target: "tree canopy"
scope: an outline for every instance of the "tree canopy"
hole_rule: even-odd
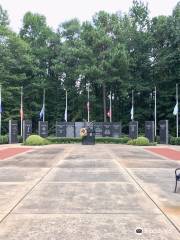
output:
[[[109,98],[110,90],[114,97],[112,101],[112,121],[122,121],[125,127],[130,120],[131,98],[131,91],[134,90],[135,107],[135,117],[143,128],[145,120],[153,120],[154,87],[157,86],[157,113],[158,119],[169,119],[172,132],[175,131],[175,119],[172,113],[175,105],[175,85],[180,82],[180,2],[176,6],[170,16],[158,16],[150,19],[148,6],[138,0],[134,0],[129,12],[123,14],[119,12],[112,14],[102,11],[95,14],[91,21],[81,22],[76,18],[60,24],[55,32],[47,25],[45,16],[36,13],[28,12],[24,15],[22,26],[19,33],[15,33],[10,29],[8,15],[6,11],[0,5],[0,82],[2,86],[3,123],[13,118],[19,120],[20,98],[20,89],[23,85],[24,93],[24,110],[25,118],[30,118],[36,123],[39,119],[39,114],[42,104],[43,89],[46,88],[46,118],[52,128],[57,120],[64,120],[65,100],[65,88],[68,92],[68,121],[81,121],[87,118],[87,83],[90,87],[90,119],[97,121],[109,121],[107,114],[109,107]]]

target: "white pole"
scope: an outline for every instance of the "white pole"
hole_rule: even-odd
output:
[[[90,117],[89,106],[89,82],[88,85],[88,106],[87,104],[88,110],[88,123],[90,121]]]
[[[112,122],[112,99],[111,90],[110,92],[110,97],[109,95],[110,99],[110,122]]]
[[[157,94],[156,87],[155,85],[154,99],[154,122],[155,126],[154,127],[154,132],[156,138],[157,135],[157,98],[156,100]]]
[[[43,122],[45,122],[45,90],[44,88],[43,95],[43,105],[44,111],[43,118]]]
[[[67,123],[67,89],[66,92],[66,103],[65,116],[66,119],[65,120]]]
[[[0,137],[1,135],[1,128],[2,122],[1,124],[2,120],[1,122],[2,113],[1,115],[2,109],[2,105],[1,92],[1,84],[0,87],[0,104],[1,108],[0,115]]]
[[[21,136],[23,136],[23,87],[21,87],[21,107],[20,111],[21,123]]]
[[[178,129],[179,120],[178,118],[179,112],[179,108],[178,104],[179,106],[178,99],[178,84],[176,84],[176,100],[177,108],[176,121],[176,135],[178,139],[179,133],[178,135],[179,131],[179,127]]]

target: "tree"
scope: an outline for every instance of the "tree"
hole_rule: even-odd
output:
[[[9,25],[9,20],[8,15],[6,10],[3,10],[2,6],[0,4],[0,26],[4,26],[4,27]]]

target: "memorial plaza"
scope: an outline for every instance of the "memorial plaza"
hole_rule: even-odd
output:
[[[20,146],[21,145],[2,145],[0,151],[0,240],[7,240],[112,240],[138,240],[142,239],[149,240],[180,240],[180,183],[177,188],[177,193],[174,193],[175,181],[174,170],[180,166],[180,161],[179,147],[175,146],[165,145],[143,147],[114,144],[98,144],[91,146],[78,144],[60,145],[51,145],[39,147]]]
[[[180,110],[179,105],[180,89],[180,0],[121,0],[98,1],[68,0],[64,1],[38,0],[24,1],[0,0],[0,240],[180,240]]]

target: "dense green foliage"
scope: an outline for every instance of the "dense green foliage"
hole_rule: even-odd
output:
[[[116,138],[112,137],[104,137],[100,138],[96,138],[95,141],[97,143],[102,143],[109,144],[107,143],[112,144],[126,144],[129,140],[129,138],[127,137]]]
[[[66,137],[68,138],[64,137],[66,138],[60,137],[62,138],[54,137],[48,137],[47,139],[50,143],[55,144],[60,144],[75,143],[80,143],[82,142],[82,138],[80,137],[76,138],[72,138]]]
[[[175,118],[172,114],[175,103],[175,84],[180,80],[180,2],[175,7],[171,16],[160,16],[150,19],[148,7],[140,1],[134,0],[132,7],[127,14],[112,14],[102,11],[94,15],[91,22],[85,22],[81,23],[76,19],[60,24],[56,32],[47,26],[45,16],[29,12],[24,15],[22,27],[18,35],[10,30],[7,12],[0,7],[0,80],[2,86],[3,116],[3,131],[6,132],[7,122],[11,118],[19,120],[20,98],[20,87],[24,86],[24,113],[26,119],[30,118],[37,123],[42,103],[43,88],[46,88],[46,118],[51,129],[56,120],[63,120],[65,107],[65,88],[68,92],[68,121],[81,121],[87,118],[87,94],[86,85],[90,83],[90,119],[97,121],[108,121],[106,114],[109,108],[109,101],[108,96],[111,91],[114,96],[112,111],[113,121],[122,121],[125,126],[125,130],[130,119],[131,99],[131,89],[135,90],[135,119],[140,121],[140,128],[144,128],[144,120],[153,120],[153,91],[156,84],[158,93],[158,104],[157,111],[158,119],[170,119],[171,133],[175,133]]]
[[[0,138],[0,144],[8,144],[9,140],[8,142],[8,136],[6,135],[1,135]]]
[[[82,142],[82,138],[62,138],[52,137],[48,137],[47,139],[49,143],[55,144],[59,144],[76,143],[80,143]],[[126,144],[128,142],[129,138],[127,137],[118,138],[108,137],[100,137],[102,138],[97,138],[95,139],[96,143],[104,143],[108,144],[106,143],[122,144]]]
[[[173,145],[180,145],[180,137],[178,138],[174,137],[170,137],[170,144]]]
[[[46,145],[49,143],[48,140],[43,138],[38,135],[30,135],[26,140],[24,144],[27,145],[33,146]]]
[[[132,139],[127,142],[128,145],[132,145],[143,146],[148,146],[150,144],[149,140],[145,137],[139,137],[136,139]]]

